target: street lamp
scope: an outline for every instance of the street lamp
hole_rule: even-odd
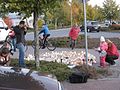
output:
[[[85,36],[85,45],[86,57],[86,63],[88,66],[88,47],[87,34],[87,26],[86,22],[87,24],[86,17],[86,3],[90,0],[78,0],[83,3],[84,13],[84,24]]]
[[[71,28],[72,26],[72,0],[69,0],[69,3],[71,11],[70,10],[71,16]]]
[[[86,54],[86,63],[88,66],[88,47],[87,34],[87,26],[86,21],[87,23],[86,18],[86,0],[83,0],[84,13],[84,24],[85,36],[85,42]]]

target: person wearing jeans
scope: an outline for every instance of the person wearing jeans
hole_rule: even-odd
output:
[[[17,44],[16,45],[16,46],[19,51],[19,66],[21,67],[25,67],[24,57],[25,53],[25,49],[23,43],[19,43]]]
[[[18,50],[19,48],[19,67],[25,67],[26,66],[25,63],[24,58],[25,54],[25,50],[24,45],[26,32],[27,28],[24,21],[20,21],[19,25],[18,25],[14,27],[13,28],[13,29],[15,33],[16,41],[16,46]]]

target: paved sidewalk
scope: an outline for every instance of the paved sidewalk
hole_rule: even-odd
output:
[[[88,80],[88,82],[87,83],[79,84],[71,84],[67,82],[63,82],[63,87],[64,85],[65,90],[120,90],[120,78],[118,79],[119,78],[115,78],[113,79],[99,80]]]

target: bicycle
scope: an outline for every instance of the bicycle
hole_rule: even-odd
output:
[[[46,46],[48,50],[53,51],[56,49],[56,42],[55,44],[54,40],[47,38],[45,44],[45,48]],[[40,50],[43,45],[43,40],[40,36],[39,39],[39,48]],[[32,42],[32,46],[35,50],[36,43],[35,45],[35,40],[33,40]]]
[[[13,46],[11,37],[12,36],[8,35],[3,43],[4,44],[0,47],[2,48],[6,47],[9,48],[10,52],[13,50]],[[27,51],[28,47],[26,41],[24,41],[25,53]]]

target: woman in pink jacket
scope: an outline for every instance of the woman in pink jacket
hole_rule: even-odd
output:
[[[118,50],[116,46],[112,41],[108,40],[107,39],[108,46],[106,58],[106,63],[107,61],[110,65],[114,65],[115,63],[115,61],[113,61],[119,58],[119,54]]]
[[[70,29],[69,36],[71,40],[71,43],[74,42],[74,44],[79,35],[80,30],[80,26],[79,28],[77,24],[74,24],[76,25],[72,25],[74,26]]]

